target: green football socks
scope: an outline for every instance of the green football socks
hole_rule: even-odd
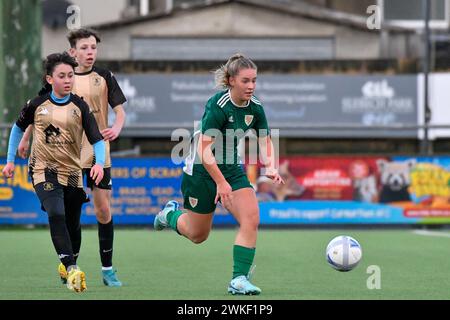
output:
[[[256,248],[249,248],[237,245],[233,245],[233,279],[241,275],[248,276],[249,271],[253,263],[254,258],[255,254]]]
[[[170,227],[178,233],[180,234],[177,229],[177,223],[178,219],[183,213],[183,211],[181,210],[174,210],[176,211],[172,211],[167,214],[167,221]]]

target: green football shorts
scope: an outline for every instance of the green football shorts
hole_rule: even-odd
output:
[[[200,214],[208,214],[214,212],[216,208],[216,204],[214,202],[217,190],[215,181],[211,177],[197,174],[192,176],[185,173],[183,173],[181,188],[184,200],[184,208]],[[241,171],[225,179],[230,185],[233,191],[244,188],[252,188],[252,187],[246,175],[243,171]]]

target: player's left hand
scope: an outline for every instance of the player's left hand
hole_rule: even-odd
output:
[[[279,184],[283,184],[285,183],[282,177],[281,177],[276,169],[267,169],[265,175],[266,176],[271,179],[272,179],[274,183]]]
[[[7,178],[11,178],[13,176],[14,172],[14,170],[15,166],[13,162],[8,162],[4,167],[2,171],[3,176]]]
[[[90,176],[94,181],[97,186],[101,181],[103,178],[104,173],[102,165],[96,164],[91,168],[90,172]]]
[[[116,139],[119,135],[121,130],[113,126],[113,127],[102,130],[101,133],[105,141],[112,141]]]

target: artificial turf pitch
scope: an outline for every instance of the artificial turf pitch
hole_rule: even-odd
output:
[[[86,274],[88,290],[82,293],[74,293],[61,284],[57,272],[58,261],[52,245],[48,228],[39,228],[34,230],[16,229],[0,229],[0,299],[70,299],[107,300],[114,299],[137,300],[191,300],[228,299],[232,300],[249,299],[257,300],[350,299],[450,299],[450,233],[443,231],[426,236],[415,233],[411,230],[339,230],[335,229],[321,230],[284,230],[260,229],[255,259],[256,269],[252,281],[263,290],[261,296],[230,296],[226,291],[232,272],[232,247],[236,229],[222,229],[212,230],[209,239],[198,246],[171,231],[156,232],[149,229],[126,229],[116,228],[115,238],[114,265],[124,286],[120,288],[107,288],[102,283],[99,261],[97,231],[91,228],[84,229],[79,265]],[[328,242],[334,237],[342,234],[349,235],[361,242],[363,257],[359,265],[352,271],[343,273],[334,270],[326,262],[325,249]],[[374,283],[368,270],[371,265],[379,266],[381,289],[368,289],[367,282]]]

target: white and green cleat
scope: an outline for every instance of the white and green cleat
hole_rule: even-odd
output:
[[[253,285],[246,276],[242,275],[231,280],[231,281],[228,287],[228,293],[230,293],[234,295],[258,295],[261,293],[261,289]]]
[[[167,214],[173,211],[175,211],[179,209],[179,205],[177,201],[171,200],[169,201],[168,201],[164,208],[155,216],[154,223],[154,229],[160,231],[158,230],[162,230],[165,228],[169,227],[169,225],[167,219]]]

